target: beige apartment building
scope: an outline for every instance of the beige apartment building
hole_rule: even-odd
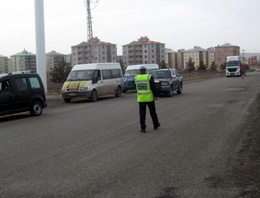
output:
[[[215,48],[213,47],[209,47],[211,48],[207,48],[207,52],[206,61],[207,68],[210,68],[213,62],[215,62]]]
[[[167,64],[169,68],[181,69],[185,69],[186,67],[186,62],[188,62],[190,56],[195,63],[195,67],[197,68],[198,67],[201,60],[203,61],[207,68],[210,68],[211,64],[216,60],[214,60],[215,48],[211,47],[206,50],[196,46],[194,49],[187,50],[183,49],[181,49],[176,52],[170,49],[166,49],[165,54],[165,61]]]
[[[9,58],[4,56],[0,55],[0,73],[7,73],[11,72]]]
[[[72,55],[71,53],[72,62],[72,66],[77,65],[75,64],[92,63],[99,63],[112,62],[116,62],[117,60],[117,49],[116,44],[114,44],[107,42],[100,41],[96,36],[95,38],[88,42],[83,42],[78,45],[73,46],[71,47]]]
[[[46,71],[49,72],[55,67],[59,66],[62,61],[64,60],[65,62],[69,61],[67,59],[67,55],[59,53],[55,51],[52,51],[46,54]]]
[[[192,58],[192,60],[195,64],[195,69],[197,69],[198,68],[201,61],[203,61],[204,64],[206,64],[207,60],[207,50],[204,49],[198,46],[196,46],[192,49],[186,50],[184,52],[184,61],[185,65],[184,68],[186,68],[186,63],[188,62],[189,58]]]
[[[227,43],[223,45],[219,45],[215,47],[215,62],[219,71],[221,68],[221,64],[222,64],[226,62],[226,57],[229,56],[240,56],[240,47],[238,46],[232,45],[228,43]]]
[[[165,51],[164,60],[168,68],[173,68],[177,69],[177,52],[172,50],[173,49],[166,49]]]
[[[149,40],[149,38],[145,36],[146,37],[142,37],[136,41],[134,41],[126,45],[123,45],[123,58],[125,66],[131,65],[142,64],[151,64],[149,63],[159,64],[164,60],[165,48],[165,44],[163,43],[158,42]]]
[[[24,50],[21,52],[11,56],[11,63],[12,71],[29,71],[33,73],[36,73],[36,55],[29,52],[25,50]]]

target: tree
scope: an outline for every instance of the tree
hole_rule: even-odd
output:
[[[191,72],[195,70],[195,62],[193,62],[191,57],[190,56],[188,62],[186,62],[186,68],[188,72]]]
[[[226,68],[226,62],[224,63],[222,63],[220,67],[222,71],[223,69],[223,72]]]
[[[164,60],[162,60],[159,65],[160,70],[161,69],[165,69],[168,68],[167,65]]]
[[[51,70],[50,75],[51,76],[50,80],[55,83],[63,83],[65,78],[67,78],[67,77],[69,74],[72,68],[65,60],[64,57],[61,62],[60,62],[58,66],[55,67]]]
[[[210,66],[210,70],[211,72],[215,72],[217,69],[217,64],[216,66],[215,61],[213,61]]]
[[[123,58],[119,57],[118,57],[117,61],[120,65],[123,72],[125,71],[125,65],[123,61]]]
[[[205,70],[206,70],[206,66],[202,60],[201,60],[199,64],[198,70],[202,71]]]

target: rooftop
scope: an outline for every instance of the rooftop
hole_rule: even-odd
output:
[[[128,44],[122,46],[133,45],[138,45],[153,44],[165,44],[160,42],[154,41],[150,41],[148,37],[147,36],[143,36],[145,37],[140,37],[142,38],[138,39],[138,41],[134,41]]]
[[[11,56],[34,56],[36,55],[32,53],[27,51],[24,49],[23,51],[13,55]]]

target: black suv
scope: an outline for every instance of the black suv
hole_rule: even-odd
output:
[[[181,94],[182,92],[183,83],[183,79],[181,75],[178,73],[176,69],[159,69],[161,70],[157,70],[153,71],[152,75],[154,79],[156,86],[157,91],[160,93],[165,93],[169,96],[171,97],[172,96],[174,91],[177,91],[177,94]]]
[[[9,73],[11,74],[1,75],[0,78],[0,116],[17,113],[23,112],[30,111],[31,115],[36,116],[41,115],[43,109],[47,106],[44,87],[41,79],[39,75],[30,73],[26,74],[25,73],[19,74],[15,74]]]

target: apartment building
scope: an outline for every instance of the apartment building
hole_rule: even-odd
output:
[[[127,67],[128,65],[143,64],[155,63],[159,64],[164,60],[165,48],[165,44],[160,42],[152,41],[146,36],[142,37],[136,41],[134,41],[126,45],[123,45],[123,55],[124,63]]]
[[[33,73],[37,72],[36,71],[36,55],[25,50],[24,50],[21,52],[11,56],[11,70],[14,71],[31,71]]]
[[[251,66],[257,66],[258,64],[257,56],[250,56],[248,59],[248,64]]]
[[[71,47],[72,55],[71,53],[72,61],[72,66],[77,65],[75,64],[92,63],[99,63],[112,62],[116,62],[117,60],[117,49],[116,44],[114,44],[107,42],[100,41],[97,37],[96,37],[91,40],[87,42],[83,42],[77,45]]]
[[[207,48],[206,55],[206,62],[207,68],[210,68],[213,62],[215,62],[215,48],[213,47],[209,47],[211,48]]]
[[[196,46],[192,49],[186,50],[184,52],[184,59],[185,67],[183,68],[186,68],[186,63],[188,62],[189,58],[192,58],[192,61],[196,64],[194,65],[196,69],[199,67],[201,60],[205,65],[207,62],[207,50],[204,49],[198,46]]]
[[[9,58],[4,56],[0,55],[0,73],[7,73],[11,71],[10,67]]]
[[[166,49],[165,51],[164,60],[168,67],[169,68],[173,68],[177,69],[178,68],[177,65],[177,52],[172,50],[173,49]]]
[[[52,51],[46,54],[46,71],[49,72],[55,67],[60,65],[59,64],[64,60],[65,62],[66,60],[66,55],[64,54],[59,53],[55,51]]]
[[[229,56],[240,56],[240,47],[238,46],[232,45],[228,43],[227,43],[223,45],[219,45],[215,47],[215,62],[219,71],[221,68],[221,64],[222,64],[226,62],[226,57]]]

